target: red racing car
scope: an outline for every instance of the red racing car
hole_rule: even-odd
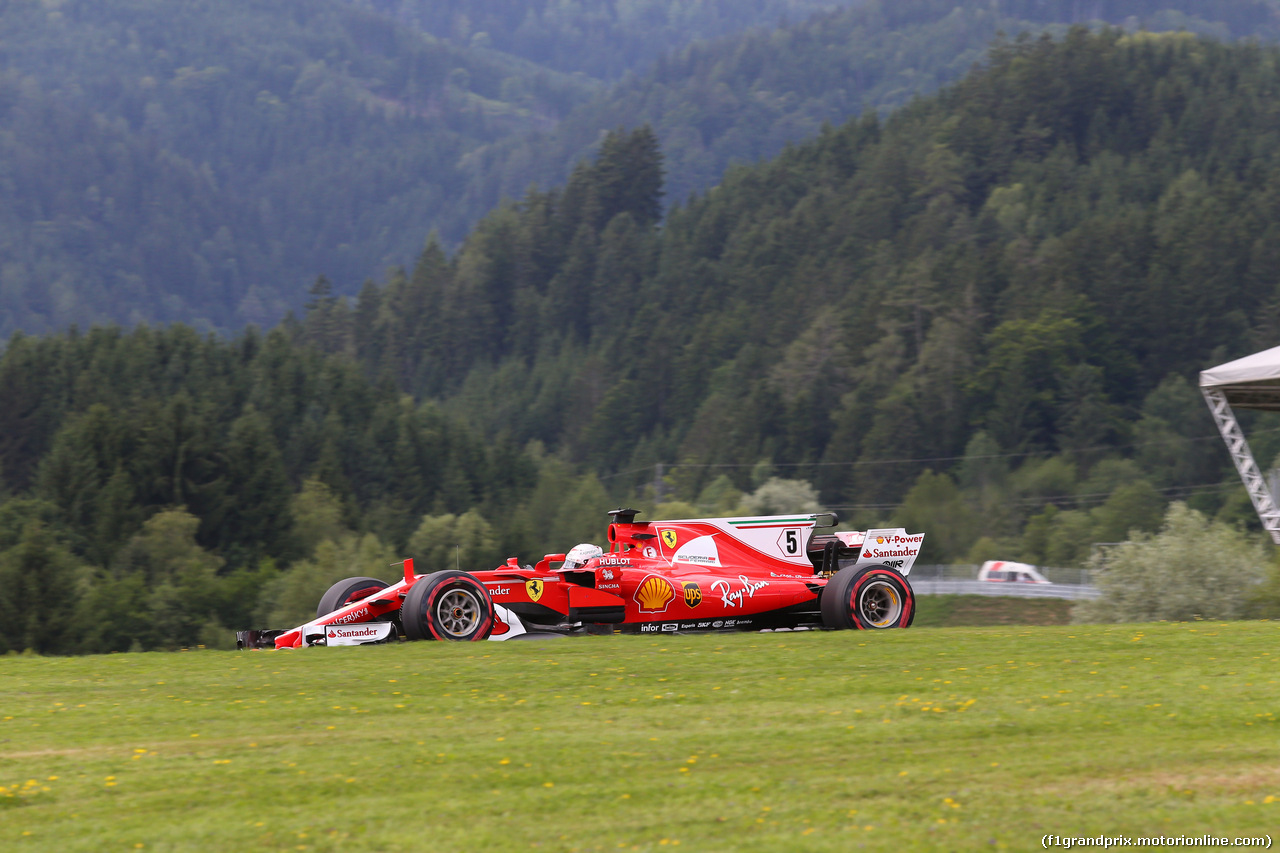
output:
[[[660,633],[791,628],[876,629],[910,626],[915,614],[914,594],[907,578],[925,537],[898,529],[820,533],[837,525],[835,514],[654,521],[635,521],[637,510],[619,509],[611,512],[607,549],[581,544],[566,554],[545,555],[535,566],[521,566],[514,557],[498,569],[470,572],[448,570],[418,575],[411,560],[404,561],[404,578],[393,584],[369,577],[348,578],[333,585],[319,601],[316,619],[294,629],[238,632],[240,648],[292,648],[307,645],[350,645],[399,639],[480,640],[582,633]]]

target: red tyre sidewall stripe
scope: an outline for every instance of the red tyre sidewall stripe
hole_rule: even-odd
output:
[[[377,587],[371,586],[367,586],[356,590],[349,594],[344,601],[339,604],[339,609],[386,588],[386,586]]]
[[[434,616],[436,603],[441,593],[448,584],[447,582],[438,583],[430,592],[425,609],[425,617],[426,624],[434,639],[441,641],[445,640],[436,629]]]
[[[876,572],[868,572],[860,577],[851,589],[849,599],[846,603],[851,620],[855,628],[861,630],[868,630],[860,617],[857,604],[860,590]]]
[[[914,597],[909,585],[907,582],[901,582],[901,592],[904,598],[904,605],[902,613],[898,623],[898,627],[906,627],[908,622],[914,611]]]
[[[474,641],[487,640],[491,632],[494,608],[486,587],[471,577],[466,579],[480,594],[480,600],[485,609],[485,615],[479,626],[471,638]]]

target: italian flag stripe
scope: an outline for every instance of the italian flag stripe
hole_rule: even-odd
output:
[[[752,527],[759,526],[764,527],[773,526],[777,526],[785,524],[799,524],[810,523],[814,519],[807,517],[801,518],[786,518],[780,519],[776,518],[770,519],[734,521],[727,522],[736,528]]]

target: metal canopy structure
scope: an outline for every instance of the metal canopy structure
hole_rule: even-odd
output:
[[[1234,414],[1233,408],[1280,411],[1280,347],[1275,347],[1201,372],[1200,387],[1260,519],[1275,543],[1280,545],[1280,510],[1258,467]]]

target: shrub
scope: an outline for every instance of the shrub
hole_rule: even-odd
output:
[[[1103,597],[1076,605],[1073,621],[1125,622],[1165,620],[1232,619],[1244,617],[1249,601],[1263,578],[1267,555],[1256,540],[1230,526],[1209,519],[1178,501],[1168,507],[1160,530],[1155,535],[1136,531],[1131,539],[1092,558],[1089,564]]]

